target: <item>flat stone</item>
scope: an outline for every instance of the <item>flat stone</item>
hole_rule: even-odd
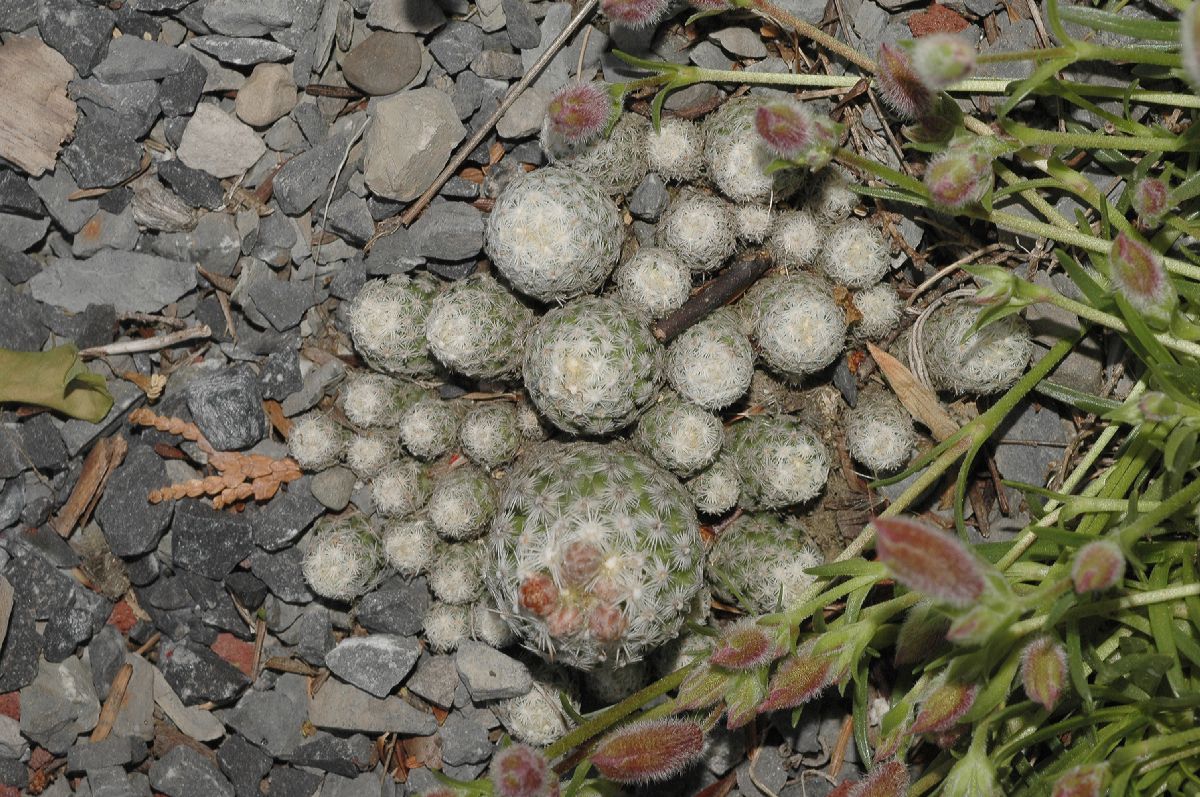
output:
[[[143,150],[136,140],[103,117],[84,115],[77,124],[74,139],[61,153],[61,162],[70,170],[80,188],[108,187],[117,185],[136,174],[140,169]]]
[[[194,53],[189,53],[184,66],[181,70],[162,79],[160,86],[159,102],[164,116],[170,118],[190,114],[194,111],[203,92],[208,86],[210,73]]]
[[[356,477],[352,470],[339,466],[327,469],[315,475],[312,481],[312,493],[314,497],[330,510],[337,512],[345,508],[349,501],[354,488]]]
[[[290,59],[293,55],[293,49],[283,44],[265,39],[247,38],[236,38],[214,35],[194,37],[190,42],[193,47],[214,57],[220,62],[243,66],[267,62],[280,62]]]
[[[209,504],[194,501],[183,501],[178,504],[172,526],[172,556],[176,566],[215,580],[221,580],[253,551],[253,531],[249,522],[234,514],[213,509]]]
[[[158,176],[183,200],[194,208],[219,209],[224,203],[224,191],[218,179],[207,173],[190,167],[178,160],[169,160],[158,163]]]
[[[107,55],[93,70],[94,74],[107,83],[124,83],[148,80],[157,80],[182,71],[186,66],[187,54],[177,48],[132,36],[122,36],[110,41]]]
[[[453,148],[467,135],[448,96],[432,87],[404,92],[374,103],[373,122],[365,135],[365,155],[363,171],[367,187],[377,195],[400,201],[410,201],[420,195],[432,182],[447,161]]]
[[[330,680],[318,691],[309,704],[309,720],[317,727],[337,730],[356,731],[371,733],[395,733],[407,735],[430,735],[436,731],[437,723],[432,714],[420,711],[397,697],[390,697],[381,700],[353,686]]]
[[[368,26],[397,32],[427,34],[432,32],[446,22],[446,15],[439,6],[426,0],[372,0],[366,19]]]
[[[178,158],[186,165],[206,172],[217,178],[233,177],[246,171],[258,161],[266,151],[265,145],[252,128],[232,116],[221,111],[215,104],[203,103],[197,106],[184,131],[181,143],[177,151]]]
[[[210,711],[185,706],[165,678],[160,670],[155,668],[153,672],[154,682],[153,691],[155,703],[170,720],[187,736],[198,741],[209,741],[222,737],[226,731],[223,725]]]
[[[297,103],[297,88],[292,78],[291,70],[282,64],[265,63],[256,65],[250,76],[239,90],[235,103],[235,113],[243,121],[255,127],[264,127],[287,115]]]
[[[442,29],[429,43],[429,50],[437,62],[447,73],[454,75],[466,68],[482,51],[483,33],[479,27],[471,22],[454,20],[446,24]]]
[[[460,645],[454,657],[457,669],[473,700],[478,701],[511,698],[527,694],[532,687],[532,679],[528,669],[524,664],[480,642],[466,641]]]
[[[312,797],[323,784],[323,779],[320,774],[290,767],[277,767],[272,772],[269,779],[270,797]]]
[[[277,691],[249,691],[224,718],[227,725],[251,743],[261,748],[273,758],[286,758],[305,740],[302,730],[304,705],[298,705],[287,695]]]
[[[285,630],[280,630],[277,635],[281,641],[294,648],[293,652],[297,657],[315,667],[325,667],[325,654],[337,644],[333,634],[332,622],[329,610],[319,604],[311,603],[301,609],[298,618]],[[286,606],[290,604],[279,604]]]
[[[109,304],[118,312],[135,312],[152,313],[177,300],[196,287],[196,270],[193,264],[144,254],[106,250],[97,253],[88,259],[51,258],[46,267],[28,282],[31,292],[36,299],[72,312],[82,312],[91,304]]]
[[[94,77],[73,81],[68,86],[70,96],[76,100],[85,117],[96,122],[105,123],[113,132],[130,139],[140,139],[148,133],[160,114],[159,83],[152,80],[138,81],[127,83],[106,83]]]
[[[292,348],[281,351],[272,352],[261,365],[258,377],[259,388],[264,399],[281,400],[300,388],[302,379],[298,355]]]
[[[481,763],[489,759],[493,751],[493,746],[488,737],[488,729],[476,722],[466,718],[458,712],[452,712],[438,731],[442,744],[441,748],[443,763],[453,766]]]
[[[415,635],[422,630],[425,616],[431,603],[431,598],[425,579],[421,577],[410,580],[397,576],[387,581],[377,589],[362,598],[357,605],[356,619],[364,627],[373,632],[403,636]]]
[[[664,181],[656,174],[650,173],[642,181],[634,191],[629,200],[629,210],[632,215],[647,222],[655,222],[662,214],[670,200]]]
[[[92,637],[94,626],[94,618],[87,608],[74,606],[53,614],[43,633],[43,655],[47,661],[54,663],[62,661],[75,653],[76,649],[87,642]]]
[[[11,616],[14,603],[14,591],[10,582],[2,575],[0,575],[0,650],[3,650],[3,645],[7,632],[9,620]]]
[[[234,797],[234,790],[231,784],[210,760],[190,746],[178,744],[151,765],[149,772],[150,785],[157,791],[171,797]]]
[[[292,23],[292,15],[291,4],[286,0],[260,0],[254,3],[247,3],[242,0],[217,0],[204,6],[202,16],[204,23],[216,33],[237,37],[249,37],[264,36],[289,27]]]
[[[0,289],[0,346],[11,349],[25,351],[40,351],[48,336],[46,307],[27,294]],[[14,441],[0,441],[0,446],[4,451],[0,473],[5,479],[15,475],[28,467]]]
[[[524,67],[519,54],[503,52],[492,50],[484,50],[471,62],[471,72],[481,78],[511,80],[524,75]]]
[[[420,655],[420,646],[415,638],[383,634],[374,634],[364,637],[348,637],[326,655],[326,664],[335,675],[379,698],[385,697],[409,674]]]
[[[292,417],[311,408],[335,385],[342,380],[345,374],[345,367],[339,362],[334,359],[311,370],[305,378],[302,388],[289,396],[281,404],[285,416]]]
[[[6,715],[0,715],[0,757],[14,759],[22,759],[29,750],[29,743],[21,736],[19,721]]]
[[[79,734],[90,731],[98,722],[100,705],[92,685],[90,673],[79,658],[69,658],[63,662],[51,664],[43,659],[33,682],[21,690],[21,730],[24,735],[56,755],[65,754]]]
[[[709,37],[719,43],[722,48],[733,55],[748,58],[764,58],[767,54],[767,49],[759,34],[749,28],[738,26],[734,26],[711,33]]]
[[[539,131],[545,118],[546,108],[550,98],[548,94],[536,86],[532,86],[522,93],[506,112],[496,126],[497,133],[501,138],[516,139],[533,135]]]
[[[79,740],[67,753],[67,773],[76,773],[108,767],[136,764],[144,760],[148,752],[144,742],[130,737],[112,734],[100,741]]]
[[[414,673],[410,676],[405,685],[408,690],[429,702],[446,709],[454,705],[454,695],[461,681],[459,675],[454,656],[438,654],[421,658]]]
[[[168,481],[163,460],[150,446],[134,443],[122,464],[110,477],[108,485],[97,506],[95,514],[110,548],[115,555],[125,557],[136,557],[154,550],[170,522],[173,512],[173,502],[150,503],[147,498],[148,491],[167,485]]]
[[[293,547],[274,552],[256,551],[251,556],[251,572],[264,583],[273,595],[281,600],[293,603],[304,603],[313,599],[313,594],[309,589],[303,573],[303,553],[298,547]]]
[[[512,46],[520,50],[524,50],[538,47],[541,40],[541,32],[529,9],[528,0],[502,0],[501,5],[505,15],[507,32]]]
[[[240,736],[234,734],[226,738],[217,751],[217,759],[220,769],[231,782],[237,797],[260,797],[259,784],[271,769],[272,759],[256,746],[251,744]]]
[[[133,777],[127,773],[123,767],[114,766],[92,769],[86,773],[86,780],[80,783],[81,787],[85,782],[91,797],[137,797],[137,792],[133,783]]]
[[[483,250],[484,222],[482,213],[470,204],[458,202],[443,202],[429,207],[410,229],[416,253],[425,257],[451,261],[457,261],[473,258]]]
[[[37,196],[26,180],[7,169],[0,169],[0,212],[17,214],[34,217],[44,214],[45,210]]]
[[[199,220],[191,230],[175,232],[166,232],[148,237],[150,249],[160,255],[176,260],[193,260],[203,264],[207,271],[225,276],[232,275],[241,253],[241,240],[233,217],[226,213],[214,212],[200,214]],[[224,318],[214,330],[223,328]]]
[[[9,248],[5,245],[0,245],[0,276],[14,285],[22,284],[38,272],[41,268],[38,262],[23,252],[15,249]]]
[[[55,169],[29,181],[31,186],[55,221],[69,234],[76,234],[99,209],[99,203],[93,199],[69,199],[80,189],[67,169]],[[29,244],[22,243],[17,249],[27,248]],[[33,242],[40,240],[40,233]],[[6,237],[6,243],[11,240]]]
[[[291,545],[324,511],[323,506],[313,497],[310,487],[310,477],[306,476],[289,484],[268,503],[255,507],[251,507],[244,513],[250,520],[253,530],[255,544],[268,551],[274,551]]]
[[[36,219],[14,214],[0,213],[0,240],[4,241],[6,246],[15,251],[21,251],[31,248],[44,238],[50,223],[50,217]],[[60,171],[66,174],[66,169]]]
[[[364,199],[347,192],[330,204],[327,221],[328,228],[349,243],[356,245],[362,245],[374,234],[375,228],[367,203]]]
[[[38,673],[42,639],[36,628],[36,622],[31,612],[21,603],[15,603],[12,609],[4,645],[0,649],[0,693],[16,691],[33,682]]]
[[[420,43],[413,34],[380,30],[372,33],[351,49],[342,62],[343,74],[348,84],[359,89],[368,95],[386,95],[402,90],[418,75],[422,62],[422,49]]]
[[[478,0],[477,5],[480,17],[480,27],[486,33],[493,33],[503,30],[506,22],[503,9],[500,0]]]
[[[307,741],[295,748],[286,759],[295,766],[314,768],[346,777],[352,777],[369,768],[373,750],[371,740],[361,734],[354,734],[347,738],[340,738],[320,730]]]
[[[253,611],[262,606],[268,591],[265,584],[251,573],[243,571],[235,571],[226,578],[224,583],[230,593],[238,599],[245,608]]]
[[[134,220],[132,212],[127,209],[123,213],[113,214],[101,209],[76,235],[72,241],[72,254],[77,257],[87,257],[105,249],[128,251],[135,247],[141,234]]]
[[[106,55],[115,23],[115,15],[109,9],[71,0],[41,0],[37,3],[38,11],[38,30],[42,41],[62,54],[81,76],[86,76]]]
[[[214,448],[221,452],[245,449],[258,442],[265,436],[268,426],[256,377],[246,367],[224,370],[188,384],[186,396],[188,408],[194,421]]]
[[[77,585],[71,577],[55,566],[41,553],[28,544],[10,547],[11,558],[0,565],[0,574],[4,575],[12,587],[16,596],[15,603],[27,609],[39,620],[48,620],[55,614],[68,608]]]
[[[307,310],[316,304],[320,299],[308,281],[294,280],[286,282],[268,275],[269,277],[251,282],[246,294],[254,309],[258,311],[271,327],[280,332],[291,330],[299,324]]]
[[[303,214],[318,200],[326,197],[347,148],[348,135],[336,135],[311,149],[292,158],[286,162],[273,179],[274,197],[283,213],[295,216]]]
[[[220,704],[232,701],[250,682],[242,672],[208,648],[186,640],[178,643],[164,638],[159,647],[159,668],[167,682],[185,705],[192,705],[208,701]]]

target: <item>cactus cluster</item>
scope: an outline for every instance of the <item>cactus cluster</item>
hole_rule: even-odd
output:
[[[807,536],[798,525],[771,514],[748,513],[742,515],[723,531],[708,554],[707,571],[715,595],[723,601],[756,613],[771,613],[786,607],[815,580],[804,571],[823,562],[821,552],[807,540]]]

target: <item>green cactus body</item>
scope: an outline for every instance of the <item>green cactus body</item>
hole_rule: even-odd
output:
[[[689,480],[686,485],[693,498],[697,511],[707,515],[722,515],[735,507],[738,503],[741,493],[741,482],[731,456],[724,455],[719,457],[710,466]]]
[[[728,101],[707,117],[701,127],[704,143],[704,161],[708,178],[727,198],[740,203],[758,203],[777,202],[790,196],[800,187],[804,174],[798,169],[781,169],[769,174],[764,173],[774,158],[762,143],[755,127],[754,118],[760,103],[754,98],[741,98]]]
[[[485,274],[476,274],[453,283],[434,300],[425,325],[429,347],[436,358],[450,370],[473,379],[496,380],[510,378],[519,372],[525,337],[534,314],[492,277]]]
[[[431,482],[425,466],[411,459],[400,459],[391,463],[378,473],[372,481],[372,497],[377,513],[384,517],[403,518],[411,515],[423,507],[428,499],[431,491]]]
[[[720,198],[694,192],[681,192],[659,221],[655,234],[656,245],[672,252],[694,273],[708,272],[719,268],[736,249],[735,219],[731,205]]]
[[[473,602],[484,593],[483,568],[487,557],[486,542],[478,540],[459,543],[439,542],[435,545],[433,559],[428,568],[428,584],[435,598],[450,605],[465,605]]]
[[[720,419],[712,413],[698,406],[669,397],[649,409],[639,420],[633,439],[636,445],[661,466],[681,476],[687,476],[709,465],[716,459],[723,442],[723,429]]]
[[[456,406],[433,396],[427,396],[411,406],[402,417],[399,428],[400,437],[405,447],[413,456],[426,461],[434,459],[450,451],[457,441],[460,419]]]
[[[529,335],[524,362],[524,379],[527,393],[540,412],[558,427],[569,432],[585,434],[605,434],[628,426],[656,396],[662,379],[664,351],[639,315],[617,300],[600,297],[585,297],[547,313]]]
[[[777,612],[789,606],[816,578],[803,571],[822,563],[823,557],[798,524],[786,522],[773,514],[748,513],[739,517],[723,531],[710,550],[705,573],[715,596],[752,614],[763,614]]]
[[[490,470],[500,467],[512,461],[517,454],[522,440],[517,407],[508,401],[479,402],[466,413],[459,431],[459,442],[463,453],[480,467]]]
[[[410,577],[414,577],[426,571],[433,560],[435,546],[438,538],[431,522],[423,517],[389,522],[384,528],[382,535],[383,552],[388,562],[398,573]]]
[[[302,568],[307,583],[317,595],[334,600],[347,601],[366,593],[376,582],[381,572],[382,552],[378,539],[365,519],[358,515],[340,518],[321,518],[307,536]]]
[[[926,370],[934,387],[959,393],[991,394],[1009,388],[1023,373],[1033,351],[1033,346],[1028,327],[1023,319],[1015,315],[1004,317],[973,333],[971,329],[982,309],[965,303],[955,303],[940,307],[931,314],[925,325],[923,339]]]
[[[345,449],[345,462],[360,478],[371,478],[381,471],[400,454],[397,431],[393,429],[373,429],[350,438]]]
[[[802,273],[770,277],[755,284],[737,304],[747,329],[759,345],[764,360],[779,373],[794,380],[823,369],[832,363],[843,350],[847,326],[845,314],[834,298],[828,286],[821,279]]]
[[[485,532],[495,513],[495,495],[492,479],[474,465],[467,464],[452,470],[441,477],[434,485],[425,510],[441,538],[452,541],[474,540]]]
[[[811,428],[790,415],[757,416],[732,425],[729,430],[726,448],[730,451],[742,484],[740,504],[749,510],[782,508],[807,502],[816,497],[826,482],[829,470],[829,460],[826,448]]]
[[[488,219],[486,230],[487,251],[495,266],[518,291],[544,302],[562,301],[599,289],[617,264],[623,237],[619,210],[601,186],[591,177],[568,169],[548,167],[521,176],[508,185],[499,197]]]
[[[894,395],[883,388],[865,390],[859,397],[856,406],[847,413],[845,426],[847,451],[852,457],[874,472],[887,473],[900,469],[907,464],[916,445],[917,439],[911,416]]]
[[[509,474],[491,534],[491,559],[485,570],[490,592],[525,645],[547,658],[588,670],[600,664],[614,668],[639,659],[678,633],[702,585],[703,546],[691,500],[675,478],[641,455],[612,446],[579,442],[545,445],[522,456]]]
[[[730,310],[720,310],[682,333],[670,345],[667,356],[667,378],[672,388],[687,400],[709,410],[720,410],[732,404],[744,395],[751,383],[754,371],[754,353],[749,341],[739,328],[736,317]]]
[[[351,335],[356,349],[374,369],[398,376],[431,376],[437,368],[429,353],[425,333],[425,321],[440,286],[434,278],[424,273],[413,276],[400,275],[368,281],[356,297],[347,312]]]

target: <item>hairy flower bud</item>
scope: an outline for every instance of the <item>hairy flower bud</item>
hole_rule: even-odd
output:
[[[1169,321],[1177,303],[1177,295],[1158,253],[1147,243],[1120,231],[1113,242],[1109,254],[1109,269],[1113,290],[1127,299],[1132,307],[1152,322],[1165,326]]]
[[[710,658],[710,663],[726,669],[739,670],[751,670],[756,669],[774,660],[785,652],[771,634],[753,620],[744,620],[728,627],[718,641],[715,649]]]
[[[623,26],[636,29],[648,27],[655,24],[661,19],[669,4],[669,0],[601,0],[600,6],[603,13],[611,20]]]
[[[1130,196],[1131,204],[1141,221],[1148,224],[1157,222],[1166,212],[1169,199],[1169,188],[1163,180],[1152,177],[1146,177],[1133,185]]]
[[[912,67],[928,90],[934,92],[940,91],[952,83],[966,78],[975,70],[976,52],[964,38],[944,32],[923,37],[917,40],[913,46],[911,54]]]
[[[948,682],[933,690],[924,700],[911,728],[913,734],[938,733],[951,729],[970,710],[978,694],[978,685],[954,682]]]
[[[1001,793],[993,765],[989,759],[983,745],[973,744],[967,754],[955,764],[945,778],[940,794],[944,797],[995,797]]]
[[[620,783],[642,784],[669,779],[683,771],[701,756],[704,746],[704,732],[699,723],[691,720],[664,719],[633,722],[609,734],[600,741],[592,755],[592,763],[604,778]]]
[[[816,170],[828,164],[837,145],[841,127],[828,118],[815,116],[799,103],[790,99],[761,105],[755,113],[755,128],[768,148],[779,157]]]
[[[679,689],[675,705],[676,711],[686,711],[707,708],[715,704],[724,697],[731,677],[730,673],[721,671],[711,667],[704,666],[686,679]]]
[[[572,146],[580,145],[599,136],[614,119],[620,110],[604,83],[594,82],[587,83],[577,82],[565,85],[553,94],[547,106],[547,115],[551,131]]]
[[[1031,700],[1041,705],[1048,711],[1052,710],[1061,697],[1068,676],[1066,651],[1060,643],[1048,636],[1044,636],[1030,641],[1022,651],[1020,672],[1024,691]]]
[[[876,766],[852,793],[856,797],[905,797],[910,782],[908,772],[902,761],[890,760]]]
[[[1068,770],[1055,781],[1052,788],[1051,797],[1102,797],[1106,794],[1110,775],[1109,767],[1107,763],[1081,765]]]
[[[827,651],[813,654],[811,642],[784,661],[776,670],[770,682],[767,697],[759,707],[759,712],[764,712],[797,707],[817,697],[833,680],[833,668],[836,651]]]
[[[914,68],[909,50],[900,45],[884,43],[880,45],[877,57],[878,68],[875,76],[877,85],[885,102],[902,118],[908,120],[917,119],[928,114],[932,110],[934,97]]]
[[[991,188],[993,181],[992,159],[977,147],[964,145],[951,147],[933,159],[925,172],[924,183],[935,203],[948,211],[957,211],[979,202]]]
[[[727,709],[726,716],[726,726],[730,731],[744,727],[757,717],[760,706],[767,694],[767,684],[763,672],[743,672],[735,676],[728,688],[725,696]]]
[[[1071,575],[1076,593],[1080,594],[1091,591],[1104,591],[1118,584],[1124,573],[1126,563],[1124,554],[1118,544],[1110,540],[1098,540],[1086,544],[1077,551],[1072,561]]]
[[[542,753],[524,744],[514,744],[498,751],[493,758],[489,772],[496,797],[549,797],[558,793],[557,777],[553,774],[545,757]]]
[[[1000,602],[992,602],[992,606],[985,603],[972,607],[955,618],[946,633],[946,640],[961,645],[983,645],[996,633],[1011,622],[1011,605],[1006,605]]]
[[[1194,87],[1200,87],[1200,10],[1194,2],[1187,7],[1180,19],[1180,53],[1183,66]]]
[[[872,523],[876,532],[876,552],[879,560],[883,562],[896,580],[908,587],[938,601],[962,608],[970,606],[982,597],[987,587],[984,568],[975,555],[958,540],[927,525],[914,520],[902,518],[877,518]]]

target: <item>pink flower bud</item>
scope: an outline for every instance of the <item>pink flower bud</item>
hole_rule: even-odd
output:
[[[817,654],[811,653],[814,646],[810,643],[785,660],[776,670],[770,682],[766,699],[759,707],[759,712],[764,712],[797,707],[815,698],[832,680],[836,651],[828,651]]]
[[[978,685],[952,682],[941,685],[925,698],[911,728],[912,734],[938,733],[950,730],[970,710],[978,694]]]
[[[1194,87],[1200,87],[1200,11],[1194,2],[1185,10],[1180,20],[1180,53],[1183,66]]]
[[[970,609],[953,620],[946,634],[946,640],[959,645],[981,645],[987,642],[995,633],[1009,624],[1011,618],[1004,612],[985,604],[981,604]]]
[[[620,110],[604,83],[588,83],[570,83],[557,90],[552,96],[547,106],[547,115],[551,131],[570,145],[582,144],[600,135]]]
[[[917,40],[913,46],[911,54],[912,67],[928,91],[936,93],[953,83],[968,77],[975,70],[976,54],[974,48],[964,39],[956,35],[945,33],[939,33],[923,37]]]
[[[726,691],[725,697],[727,710],[726,725],[728,729],[733,730],[743,727],[755,719],[759,712],[759,707],[766,695],[767,689],[765,675],[759,672],[745,672],[735,675]]]
[[[651,26],[657,23],[663,16],[669,4],[669,0],[601,0],[600,6],[602,11],[610,20],[626,27],[637,29]]]
[[[927,167],[924,177],[924,183],[935,203],[946,210],[957,211],[979,202],[987,193],[993,183],[992,160],[973,146],[953,146],[934,158]]]
[[[917,119],[929,113],[933,105],[933,94],[924,84],[914,68],[909,51],[902,46],[884,43],[880,45],[877,57],[876,83],[885,102],[902,118],[908,120]]]
[[[570,543],[563,551],[560,568],[560,575],[563,581],[570,585],[582,586],[587,584],[598,570],[603,560],[603,552],[592,543],[582,540],[577,540]]]
[[[682,772],[702,755],[704,744],[704,733],[699,723],[689,720],[663,719],[634,722],[611,733],[600,741],[591,758],[593,764],[603,777],[619,783],[642,784],[668,779]]]
[[[536,615],[545,616],[549,614],[557,607],[559,592],[549,575],[539,573],[527,577],[520,586],[518,592],[518,599],[521,606]]]
[[[907,769],[902,762],[892,760],[877,765],[853,793],[855,797],[905,797],[909,784],[909,777]]]
[[[551,636],[557,639],[564,639],[577,633],[584,627],[586,619],[578,604],[559,604],[546,618],[546,627]]]
[[[1109,255],[1109,269],[1113,290],[1126,298],[1132,307],[1150,320],[1164,325],[1168,322],[1177,302],[1177,294],[1157,252],[1147,243],[1120,232],[1113,241]]]
[[[675,711],[685,711],[708,708],[724,698],[732,674],[719,671],[705,665],[693,675],[689,676],[680,687],[676,698]]]
[[[729,0],[689,0],[691,6],[701,11],[721,11],[730,9],[733,7]]]
[[[768,149],[781,158],[812,169],[819,169],[828,164],[838,144],[841,127],[826,117],[816,117],[797,101],[784,100],[761,105],[755,115],[755,127]]]
[[[898,633],[894,660],[896,665],[907,665],[931,659],[945,646],[945,639],[951,620],[935,610],[929,603],[923,602],[910,609]]]
[[[552,773],[547,760],[542,753],[524,744],[514,744],[498,751],[493,758],[489,772],[496,797],[549,797],[558,793],[558,778]]]
[[[785,652],[772,636],[764,629],[752,620],[744,620],[728,627],[721,636],[710,658],[712,664],[731,670],[749,670],[758,668],[777,658]]]
[[[626,619],[620,610],[612,605],[600,604],[593,608],[588,617],[588,628],[594,638],[603,643],[609,643],[618,640],[623,634],[626,627]]]
[[[1021,678],[1025,693],[1033,701],[1040,704],[1048,711],[1052,710],[1061,697],[1068,675],[1066,651],[1062,645],[1048,636],[1044,636],[1033,640],[1023,649],[1021,656]]]
[[[1072,562],[1071,575],[1076,593],[1080,594],[1091,591],[1104,591],[1118,584],[1123,576],[1125,568],[1125,557],[1118,544],[1110,540],[1098,540],[1086,544],[1077,551]]]
[[[897,581],[912,589],[938,601],[959,607],[969,607],[982,597],[987,586],[984,569],[977,558],[957,539],[915,520],[900,518],[878,518],[872,521],[876,534],[876,551],[878,559],[884,563]]]
[[[1155,223],[1166,213],[1169,199],[1169,188],[1163,180],[1152,177],[1146,177],[1134,184],[1130,197],[1132,207],[1144,223]]]
[[[1069,770],[1057,779],[1052,788],[1052,797],[1103,797],[1107,792],[1109,776],[1109,768],[1107,763],[1081,765]]]

